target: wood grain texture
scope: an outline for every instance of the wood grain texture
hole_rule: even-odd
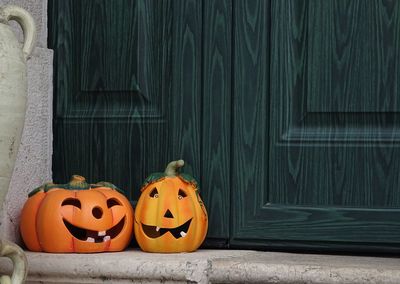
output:
[[[303,75],[307,77],[306,91],[307,93],[307,112],[398,112],[400,108],[399,100],[397,95],[400,85],[399,75],[400,53],[400,43],[398,39],[400,32],[400,9],[398,1],[324,1],[313,0],[304,2],[300,1],[292,4],[296,5],[304,5],[304,9],[300,9],[302,17],[292,22],[296,27],[297,34],[292,35],[302,37],[301,44],[305,45],[304,51],[302,60],[306,66]]]
[[[367,255],[371,254],[385,256],[396,256],[400,251],[397,243],[370,243],[348,242],[311,241],[289,241],[279,240],[257,239],[252,239],[247,237],[242,239],[235,239],[230,245],[231,248],[238,249],[249,249],[258,250],[277,251],[297,253],[331,253],[336,254],[340,253],[347,254],[355,254]]]
[[[201,174],[201,119],[202,95],[201,91],[202,81],[202,65],[201,61],[202,55],[202,7],[201,2],[193,0],[189,1],[182,0],[173,2],[173,15],[174,13],[172,47],[173,51],[172,60],[172,91],[173,95],[169,101],[168,126],[170,130],[168,140],[170,143],[167,148],[169,153],[170,160],[182,158],[186,161],[185,170],[198,178]]]
[[[209,238],[228,238],[230,226],[230,195],[232,187],[230,179],[231,175],[231,100],[231,91],[232,53],[231,49],[232,37],[232,6],[230,0],[204,0],[203,5],[203,57],[202,61],[203,69],[202,132],[201,136],[202,152],[201,168],[202,172],[201,185],[205,203],[210,216],[209,225],[211,229],[208,235]]]
[[[186,161],[184,171],[190,173],[200,181],[201,195],[208,210],[209,216],[208,247],[213,246],[213,239],[219,242],[229,236],[229,197],[230,193],[229,182],[229,170],[230,152],[229,143],[230,121],[230,30],[231,22],[229,1],[195,1],[182,0],[172,2],[174,11],[172,71],[172,90],[173,96],[170,102],[170,112],[168,116],[168,154],[170,160],[182,158]]]
[[[84,175],[91,181],[108,180],[125,190],[133,201],[138,198],[141,183],[149,172],[162,169],[167,162],[165,147],[167,136],[166,120],[167,102],[171,93],[171,43],[170,36],[172,32],[172,6],[170,2],[150,1],[137,1],[136,17],[131,21],[141,21],[142,32],[138,33],[142,43],[137,49],[147,51],[136,64],[141,64],[140,73],[137,77],[143,95],[122,91],[128,83],[124,82],[119,86],[111,85],[104,89],[100,88],[95,92],[82,91],[80,74],[83,72],[80,64],[82,41],[91,41],[92,30],[88,30],[89,36],[85,37],[81,29],[81,16],[90,17],[73,1],[53,1],[49,4],[52,9],[51,38],[50,46],[55,49],[55,108],[53,176],[55,181],[64,182],[73,174],[78,173]],[[134,70],[138,69],[134,61],[130,63],[130,68]],[[116,5],[113,9],[115,13],[124,7]],[[124,30],[129,33],[132,26],[128,25]],[[117,72],[121,62],[115,65]],[[116,89],[110,92],[110,86]],[[153,149],[165,149],[157,152]],[[89,11],[98,13],[96,9]],[[85,42],[84,47],[91,44]]]
[[[317,33],[309,33],[310,16],[332,14],[332,23],[343,23],[341,33],[345,34],[354,26],[343,24],[362,17],[357,10],[348,9],[347,13],[339,13],[343,8],[335,1],[325,1],[327,6],[312,5],[310,1],[282,1],[273,3],[273,15],[281,14],[287,16],[274,18],[272,28],[272,60],[271,64],[273,81],[271,107],[273,120],[280,123],[271,123],[272,142],[271,147],[271,164],[275,165],[271,172],[271,202],[280,204],[328,206],[381,207],[399,206],[400,196],[398,172],[399,166],[396,160],[399,155],[396,137],[399,132],[397,115],[385,112],[374,114],[369,113],[325,112],[322,105],[319,113],[308,112],[309,101],[319,96],[324,98],[325,94],[318,93],[325,88],[340,88],[347,83],[337,77],[324,75],[328,82],[310,75],[309,70],[315,69],[315,63],[311,63],[307,58],[312,57],[312,62],[332,60],[332,47],[337,47],[336,53],[343,49],[342,44],[334,42],[328,30]],[[363,94],[365,99],[357,99],[360,109],[367,109],[363,106],[366,101],[375,101],[378,107],[380,95],[371,91]],[[335,64],[327,64],[312,72],[322,74],[331,66],[339,65],[344,62],[337,57]],[[366,74],[362,84],[369,84],[376,73]],[[360,66],[351,61],[344,65],[362,69],[365,63],[360,62]],[[338,92],[344,103],[350,95],[347,91]],[[388,1],[375,1],[368,9],[376,9],[375,5],[384,5]],[[347,77],[347,81],[360,81],[359,77]],[[310,89],[306,86],[321,84],[320,88]],[[325,41],[331,42],[331,49],[327,49]],[[323,35],[325,33],[325,40],[315,40]],[[359,90],[355,87],[351,94],[356,94]],[[389,41],[386,50],[392,49]],[[390,84],[384,92],[390,92]],[[315,59],[312,54],[319,52]],[[364,52],[361,48],[357,56]],[[367,62],[370,57],[363,56]],[[323,99],[319,98],[317,104]]]
[[[250,230],[253,239],[263,238],[267,235],[267,239],[285,241],[312,241],[370,243],[380,244],[385,243],[399,243],[400,237],[400,229],[398,225],[398,219],[399,209],[366,209],[338,207],[318,207],[271,205],[266,205],[259,212],[256,218],[249,222],[242,228],[237,233],[235,237],[239,239],[244,239],[249,236]],[[265,222],[269,223],[266,231]]]
[[[123,91],[130,92],[139,91],[137,76],[141,69],[131,67],[139,67],[138,63],[139,51],[139,30],[141,31],[145,28],[138,24],[138,12],[140,1],[120,0],[115,1],[97,0],[79,2],[81,6],[80,10],[85,12],[80,14],[80,21],[79,26],[81,34],[80,59],[81,63],[80,86],[81,91],[89,91],[99,93],[103,91],[112,91],[110,92]]]
[[[223,0],[132,1],[130,11],[120,11],[124,1],[111,7],[112,14],[102,0],[76,5],[71,1],[51,0],[50,46],[55,49],[55,80],[54,181],[64,183],[71,174],[77,173],[87,176],[90,181],[108,180],[125,189],[133,202],[138,198],[141,183],[148,174],[162,170],[171,159],[183,158],[187,162],[184,171],[199,179],[204,201],[209,210],[210,223],[207,246],[224,243],[229,237],[232,246],[278,247],[330,249],[360,249],[369,250],[395,248],[400,243],[400,163],[400,135],[397,96],[398,87],[399,4],[395,1],[374,0],[371,6],[362,1],[248,0],[235,1]],[[113,29],[127,23],[126,29],[138,42],[115,43],[116,50],[124,49],[120,56],[125,59],[108,71],[107,55],[113,48],[97,51],[113,34]],[[97,15],[104,15],[108,19],[97,32],[90,28],[99,20]],[[108,27],[114,14],[122,16],[114,28]],[[86,16],[83,6],[95,14]],[[86,28],[81,29],[82,21],[86,21]],[[92,64],[96,56],[102,59]]]
[[[160,9],[161,4],[154,1],[128,1],[132,6],[129,13],[124,12],[124,2],[120,0],[114,5],[105,5],[106,1],[94,1],[74,2],[69,0],[52,6],[59,10],[54,28],[57,32],[51,45],[59,52],[60,56],[56,66],[58,90],[59,96],[56,106],[57,117],[85,118],[136,117],[160,118],[166,96],[159,96],[159,91],[153,93],[147,86],[159,86],[161,74],[161,64],[154,65],[161,56],[164,46],[156,46],[162,39],[164,30],[157,27],[165,18]],[[115,39],[121,34],[130,41],[119,41]],[[140,29],[136,26],[139,18],[141,22]],[[120,21],[114,20],[121,17]]]
[[[398,117],[384,101],[394,101],[397,78],[388,78],[374,90],[361,94],[368,97],[349,98],[352,94],[363,91],[358,87],[363,83],[368,89],[378,72],[383,77],[397,68],[399,62],[383,64],[376,69],[365,69],[362,76],[353,72],[370,64],[379,64],[371,58],[376,47],[364,47],[357,51],[357,39],[344,39],[340,36],[351,34],[351,28],[361,28],[362,13],[357,9],[345,9],[357,2],[370,19],[387,19],[386,24],[379,27],[380,38],[387,38],[386,43],[380,45],[382,56],[395,56],[390,50],[397,44],[399,35],[391,21],[396,22],[398,10],[389,12],[381,8],[391,6],[393,1],[376,1],[370,8],[361,1],[320,1],[272,0],[271,8],[270,60],[270,96],[268,120],[259,119],[251,125],[251,116],[266,109],[264,104],[257,102],[257,94],[246,104],[242,102],[249,92],[235,90],[234,133],[234,147],[243,151],[244,146],[237,146],[238,140],[249,141],[257,135],[265,134],[268,139],[262,140],[258,147],[253,146],[254,153],[237,154],[234,150],[235,165],[239,159],[244,168],[251,169],[256,185],[240,181],[247,176],[243,174],[237,180],[240,185],[237,197],[239,207],[231,241],[232,246],[240,247],[244,245],[265,248],[283,248],[287,245],[292,248],[303,249],[344,249],[372,251],[382,249],[396,251],[400,240],[400,199],[399,178]],[[234,8],[237,21],[235,25],[235,85],[238,80],[238,72],[248,73],[253,87],[268,81],[263,77],[259,77],[253,66],[243,64],[237,71],[237,65],[244,56],[239,45],[252,38],[249,32],[239,33],[250,23],[255,23],[255,17],[242,21],[245,9],[237,3]],[[348,77],[339,76],[329,72],[339,67],[347,70]],[[340,58],[336,54],[343,53],[346,48],[352,49],[353,56]],[[332,36],[327,23],[342,31]],[[336,97],[319,93],[328,90],[336,90]],[[360,37],[371,45],[375,42],[361,33]],[[261,159],[264,149],[269,149],[267,159]],[[237,119],[242,113],[249,115],[246,119]],[[314,25],[317,20],[324,21],[324,25]],[[256,66],[262,66],[263,60],[258,59]],[[380,11],[371,11],[379,6]]]
[[[194,175],[200,182],[202,196],[209,211],[210,225],[207,246],[223,244],[228,237],[229,227],[230,124],[231,60],[231,6],[229,0],[207,1],[160,1],[156,0],[116,1],[91,0],[82,2],[51,0],[50,46],[55,50],[55,110],[53,175],[56,182],[65,182],[71,174],[78,173],[87,177],[89,181],[108,180],[125,190],[133,203],[137,200],[142,181],[152,172],[163,171],[167,163],[174,159],[182,158],[187,162],[183,171]]]
[[[234,1],[234,61],[233,86],[234,90],[232,122],[232,184],[233,188],[232,195],[232,204],[235,208],[232,212],[232,222],[234,235],[254,215],[258,208],[264,204],[263,200],[268,200],[268,151],[269,103],[269,40],[270,20],[269,1],[252,1]]]

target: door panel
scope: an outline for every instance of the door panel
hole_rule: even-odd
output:
[[[270,108],[257,101],[253,91],[235,93],[236,100],[242,100],[252,94],[252,98],[241,112],[253,113],[262,112],[269,118],[269,132],[260,129],[260,133],[267,133],[265,141],[255,149],[257,159],[264,155],[259,149],[269,149],[268,157],[261,161],[268,168],[269,176],[248,163],[246,169],[253,168],[254,180],[264,180],[254,188],[250,183],[239,189],[241,200],[238,219],[235,225],[232,243],[238,245],[249,244],[244,239],[251,238],[257,245],[325,248],[374,250],[378,247],[384,250],[400,241],[400,230],[399,147],[400,120],[396,112],[399,81],[397,71],[400,65],[398,20],[400,7],[392,1],[272,1],[270,9],[271,20],[271,37],[265,32],[257,36],[270,38]],[[249,32],[241,33],[243,26],[237,24],[236,43],[250,38],[261,47],[261,41],[249,36]],[[256,22],[255,14],[242,14],[243,8],[237,10],[238,22]],[[253,83],[255,86],[267,78],[260,72],[255,73],[253,68],[246,79],[253,80],[260,75],[260,79]],[[235,135],[234,140],[243,143],[256,135]],[[250,126],[245,124],[238,124],[237,134]],[[238,153],[234,158],[236,164],[240,164],[242,157]],[[263,119],[256,124],[263,129]],[[265,61],[259,59],[258,64],[262,65]]]
[[[109,180],[126,190],[128,195],[132,200],[136,200],[139,194],[140,183],[150,168],[154,168],[161,162],[168,162],[164,151],[153,151],[166,147],[166,126],[167,102],[171,91],[170,80],[161,80],[161,78],[170,78],[170,67],[169,60],[171,48],[167,38],[171,24],[171,7],[154,1],[118,1],[114,2],[106,1],[54,1],[50,4],[53,12],[53,29],[50,44],[55,50],[55,120],[54,143],[54,178],[56,182],[65,182],[71,174],[78,173],[87,177],[90,181]],[[164,44],[156,46],[155,42]]]
[[[392,55],[382,60],[391,63],[381,65],[377,57],[397,48],[394,35],[388,36],[384,46],[371,44],[381,35],[393,33],[393,27],[382,25],[378,32],[370,25],[362,22],[375,23],[378,18],[383,23],[393,17],[378,7],[388,2],[374,1],[370,4],[363,1],[350,1],[342,7],[343,1],[288,1],[273,6],[287,16],[299,14],[303,17],[292,16],[285,24],[277,19],[273,21],[272,76],[277,84],[272,85],[271,113],[273,120],[281,123],[271,123],[271,163],[276,165],[271,172],[271,189],[270,202],[279,204],[325,206],[348,206],[372,208],[381,207],[399,207],[400,196],[399,179],[399,165],[396,161],[399,156],[397,136],[400,132],[398,114],[389,111],[394,107],[397,95],[393,86],[399,86],[400,80],[392,73],[400,63],[399,53],[391,51]],[[344,58],[338,54],[347,50],[356,50]],[[385,74],[391,74],[385,78],[387,84],[380,84],[379,78]],[[350,37],[345,34],[355,29],[358,36]],[[324,18],[325,25],[317,25],[319,16]],[[284,65],[279,58],[289,58]],[[347,74],[340,78],[333,73]],[[367,34],[378,34],[368,39]],[[344,44],[341,36],[348,39]],[[384,107],[384,101],[391,107]]]
[[[138,1],[120,0],[116,2],[103,0],[101,1],[84,1],[76,3],[80,6],[80,11],[87,11],[81,15],[81,20],[79,26],[81,34],[80,38],[86,40],[81,40],[80,60],[81,64],[80,81],[82,91],[93,92],[97,93],[107,91],[112,91],[139,92],[139,87],[137,77],[141,73],[138,69],[143,65],[139,63],[140,52],[139,37],[139,33],[146,29],[142,25],[145,19],[138,20],[139,10]]]
[[[120,0],[115,1],[97,0],[80,1],[50,0],[49,5],[49,45],[55,51],[54,70],[55,74],[54,85],[55,94],[53,176],[55,182],[65,182],[73,174],[81,174],[91,181],[108,180],[123,189],[134,204],[138,198],[142,181],[152,172],[162,171],[170,160],[182,158],[187,162],[184,171],[194,175],[200,182],[202,196],[210,214],[210,226],[207,245],[224,246],[229,235],[229,180],[230,172],[229,147],[230,116],[231,6],[228,0],[210,1],[181,0],[177,1],[139,0],[134,1]]]
[[[307,112],[359,113],[372,112],[396,112],[400,110],[400,105],[395,91],[399,89],[398,70],[398,39],[400,30],[399,21],[399,11],[397,1],[331,1],[305,1],[293,2],[291,10],[296,13],[291,22],[292,38],[292,49],[296,57],[298,69],[297,73],[307,80],[302,92],[306,93]]]

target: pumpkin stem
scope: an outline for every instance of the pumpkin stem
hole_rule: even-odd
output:
[[[72,175],[72,177],[70,181],[71,183],[74,182],[84,182],[86,181],[85,177],[83,177],[79,175]]]
[[[68,182],[69,187],[76,189],[88,189],[89,187],[88,183],[87,183],[85,178],[79,175],[73,175],[69,183]]]
[[[184,162],[181,158],[181,160],[173,161],[168,164],[165,170],[165,175],[170,177],[178,175],[177,174],[177,170],[182,167],[184,166]]]

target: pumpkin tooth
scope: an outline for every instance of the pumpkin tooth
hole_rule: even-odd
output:
[[[158,231],[159,233],[160,227],[157,226],[156,229],[157,233]]]
[[[112,238],[109,236],[105,236],[103,239],[104,242],[108,241]]]
[[[86,241],[89,242],[90,242],[94,243],[95,241],[95,239],[91,237],[88,237]]]
[[[99,231],[98,234],[98,236],[105,236],[106,235],[106,231]]]
[[[185,237],[187,234],[185,232],[181,231],[180,233],[181,237]]]

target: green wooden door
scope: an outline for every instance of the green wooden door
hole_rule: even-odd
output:
[[[231,20],[230,5],[228,1],[207,1],[185,0],[177,1],[141,0],[90,0],[85,1],[63,0],[49,0],[50,17],[49,46],[55,50],[54,69],[54,144],[53,173],[55,182],[65,182],[73,173],[79,173],[91,181],[105,180],[110,181],[126,191],[133,204],[138,199],[141,184],[150,173],[163,170],[170,160],[182,158],[186,161],[185,171],[192,174],[199,179],[202,195],[211,217],[207,242],[214,246],[226,246],[229,232],[230,162],[230,117],[231,35],[230,26]]]
[[[366,251],[400,251],[400,154],[399,150],[400,124],[398,99],[400,90],[400,5],[398,1],[380,0],[163,0],[89,0],[85,1],[49,0],[50,15],[49,46],[55,50],[54,157],[54,178],[56,182],[65,182],[71,174],[80,173],[92,181],[108,180],[125,189],[133,203],[137,200],[141,183],[149,173],[161,170],[171,159],[184,158],[187,162],[186,171],[198,177],[210,219],[206,246],[260,248]]]
[[[233,148],[234,172],[239,172],[231,182],[238,187],[233,194],[239,208],[234,210],[231,243],[240,246],[277,247],[281,248],[380,251],[399,251],[400,239],[400,115],[400,1],[273,0],[269,1],[237,1],[234,18],[237,23],[235,30],[235,88],[233,119]]]

